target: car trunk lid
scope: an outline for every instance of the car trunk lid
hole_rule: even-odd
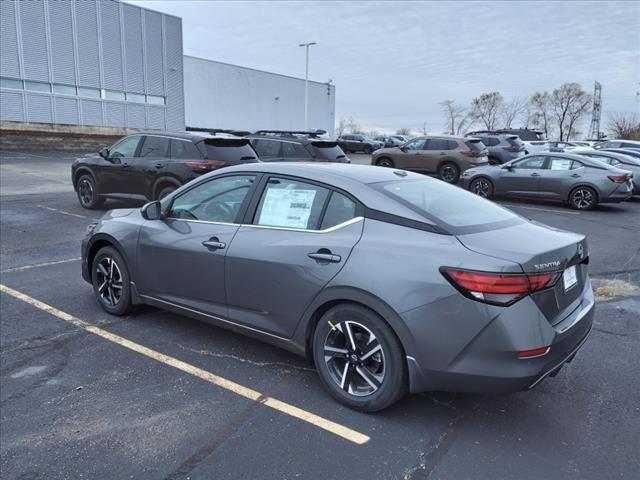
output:
[[[588,253],[586,239],[584,235],[559,230],[534,222],[526,222],[521,224],[504,228],[475,233],[457,235],[458,240],[468,249],[489,256],[518,263],[526,273],[562,272],[562,274],[553,286],[530,295],[552,325],[557,324],[579,306],[582,292],[588,273]]]

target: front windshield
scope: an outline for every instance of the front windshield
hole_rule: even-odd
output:
[[[464,233],[458,229],[468,229],[481,230],[486,229],[477,227],[497,228],[514,224],[522,221],[518,215],[488,200],[482,198],[470,192],[438,180],[426,178],[415,180],[403,180],[379,183],[377,187],[384,193],[410,207],[428,219],[444,227],[452,233]]]

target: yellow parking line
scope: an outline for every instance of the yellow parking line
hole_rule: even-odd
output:
[[[354,430],[294,406],[271,397],[265,396],[259,392],[199,368],[177,359],[161,353],[102,329],[27,295],[0,284],[0,291],[9,295],[86,331],[159,362],[199,378],[248,399],[258,402],[275,410],[308,423],[359,445],[367,443],[371,438]]]
[[[17,271],[21,271],[36,268],[49,266],[61,264],[76,261],[80,261],[82,257],[73,258],[61,260],[47,262],[32,264],[25,265],[17,267],[13,267],[2,270],[0,270],[0,273],[7,273]]]
[[[73,217],[85,219],[91,219],[90,217],[83,215],[73,213],[58,209],[55,208],[42,205],[37,205],[37,207],[45,209],[54,212]]]

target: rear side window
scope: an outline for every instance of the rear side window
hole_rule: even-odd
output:
[[[201,154],[192,142],[173,139],[171,141],[171,159],[201,159]]]
[[[270,140],[260,139],[254,141],[254,145],[257,152],[261,159],[268,160],[280,157],[280,148],[281,142],[274,140]]]
[[[418,180],[384,182],[373,188],[381,188],[382,192],[410,207],[425,217],[449,228],[486,227],[494,227],[503,223],[510,223],[519,219],[517,215],[502,207],[492,202],[479,197],[470,192],[434,179],[420,179]]]
[[[125,138],[118,143],[110,149],[109,156],[112,158],[133,157],[140,141],[141,136],[134,136]]]
[[[333,192],[324,215],[320,229],[323,230],[343,223],[355,217],[356,209],[356,204],[352,200],[337,192]]]
[[[292,180],[272,178],[267,184],[260,200],[253,223],[257,225],[296,229],[317,230],[323,206],[329,194],[329,190],[318,186]]]
[[[169,147],[170,139],[165,137],[146,136],[142,145],[139,155],[139,157],[169,157]]]
[[[481,151],[485,149],[485,145],[481,140],[475,139],[473,140],[469,140],[465,141],[465,145],[471,150],[477,151]]]
[[[253,159],[257,159],[255,150],[252,147],[247,139],[225,139],[207,139],[198,143],[197,146],[203,153],[206,159],[223,161],[229,163],[236,163]]]
[[[302,160],[311,158],[310,154],[307,151],[301,144],[288,142],[282,142],[283,158],[293,158]]]

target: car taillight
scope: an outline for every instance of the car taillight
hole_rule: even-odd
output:
[[[460,153],[468,157],[480,157],[482,152],[483,151],[473,150],[468,150],[464,151],[461,151]]]
[[[512,152],[517,151],[517,148],[513,146],[509,146],[507,147],[502,147],[504,151]]]
[[[529,359],[538,357],[546,355],[550,350],[550,346],[543,347],[534,349],[519,351],[518,356],[519,359]]]
[[[530,274],[491,273],[447,268],[442,268],[441,272],[462,294],[469,298],[486,303],[503,306],[511,305],[528,294],[547,288],[555,284],[560,276],[560,272],[554,272]]]
[[[194,161],[186,162],[185,164],[187,167],[195,172],[204,172],[213,170],[222,167],[226,165],[226,161],[218,160],[205,160],[201,161]]]
[[[531,144],[534,145],[543,145],[547,142],[543,141],[532,141]]]
[[[616,183],[623,183],[627,181],[629,177],[625,175],[621,175],[623,176],[608,176],[608,178],[612,181]]]

